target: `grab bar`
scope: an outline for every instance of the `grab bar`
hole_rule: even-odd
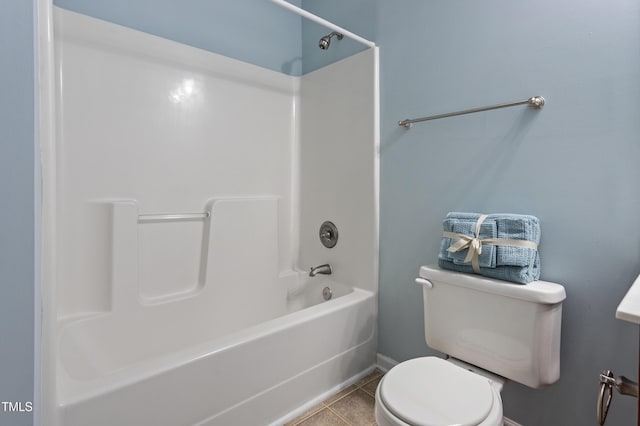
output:
[[[398,126],[403,126],[407,129],[411,128],[412,124],[414,123],[438,119],[479,112],[509,107],[526,104],[530,105],[533,109],[540,109],[544,106],[545,102],[544,98],[541,96],[535,96],[528,99],[507,103],[490,106],[476,108],[455,112],[436,115],[413,119],[406,119],[398,122]]]
[[[193,220],[203,220],[209,218],[211,214],[210,212],[205,212],[203,213],[195,213],[173,214],[144,214],[138,216],[138,223],[151,222],[178,221]]]

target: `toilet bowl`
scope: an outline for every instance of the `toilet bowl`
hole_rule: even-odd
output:
[[[378,426],[497,426],[503,424],[503,415],[500,391],[504,382],[497,376],[492,377],[487,373],[482,375],[465,368],[463,363],[450,361],[435,357],[424,357],[410,360],[393,367],[383,378],[376,389],[375,416]]]

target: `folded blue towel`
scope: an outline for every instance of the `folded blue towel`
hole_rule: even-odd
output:
[[[498,238],[522,240],[531,241],[539,245],[541,235],[539,221],[536,217],[527,215],[494,215],[497,216],[504,216],[496,219],[498,227]],[[501,246],[497,246],[496,263],[497,266],[519,266],[523,267],[531,264],[534,256],[538,254],[537,250],[519,247]]]
[[[540,278],[540,262],[538,250],[532,248],[483,244],[481,253],[478,257],[480,274],[488,277],[525,284]],[[479,239],[494,238],[531,241],[537,245],[540,241],[540,228],[539,221],[536,217],[528,215],[500,214],[492,214],[487,217],[480,227]],[[439,266],[443,268],[468,273],[474,273],[472,265],[464,261],[468,248],[455,253],[446,251],[457,239],[444,237],[441,243],[438,259]],[[474,237],[477,221],[481,215],[473,213],[450,212],[443,222],[443,230]]]

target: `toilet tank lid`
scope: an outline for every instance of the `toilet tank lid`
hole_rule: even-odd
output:
[[[442,269],[435,265],[429,265],[420,267],[420,277],[434,282],[442,282],[453,285],[477,290],[523,300],[535,303],[550,304],[555,304],[563,301],[566,297],[565,289],[562,285],[555,283],[543,281],[534,281],[527,284],[517,284],[505,281],[488,278],[478,275],[450,271]]]

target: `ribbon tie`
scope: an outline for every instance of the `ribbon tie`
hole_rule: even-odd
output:
[[[489,239],[480,239],[479,237],[481,225],[488,216],[489,215],[481,215],[476,222],[475,231],[475,236],[473,237],[462,234],[445,232],[445,236],[452,238],[459,238],[457,242],[450,246],[446,251],[453,252],[457,252],[465,249],[469,249],[463,262],[469,262],[471,261],[473,269],[475,273],[480,273],[479,262],[479,257],[482,253],[482,243]]]

